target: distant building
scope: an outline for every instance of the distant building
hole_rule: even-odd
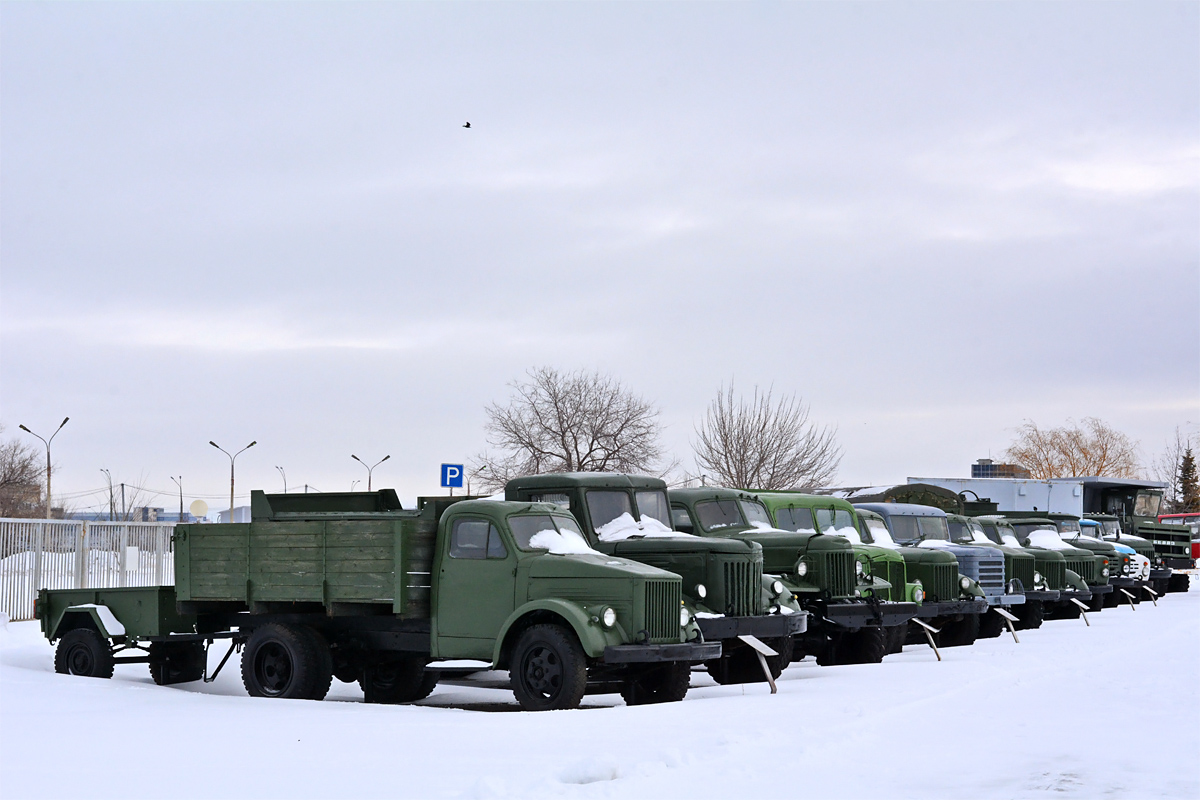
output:
[[[251,506],[240,506],[233,509],[233,522],[238,523],[247,523],[251,522]],[[230,522],[228,509],[217,513],[217,523],[226,523]]]
[[[971,478],[999,478],[1028,479],[1032,477],[1029,470],[1019,465],[1011,464],[998,464],[989,459],[984,458],[971,465]]]

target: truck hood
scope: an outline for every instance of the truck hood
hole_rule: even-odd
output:
[[[533,558],[529,568],[529,578],[570,578],[574,579],[593,578],[621,578],[638,577],[658,579],[675,579],[674,574],[655,567],[611,555],[596,555],[578,554],[556,555],[548,554]]]
[[[907,563],[936,565],[950,563],[957,564],[957,560],[953,554],[939,549],[924,549],[912,547],[900,547],[897,552],[902,556]]]
[[[758,549],[754,542],[737,539],[726,539],[689,536],[690,537],[672,537],[632,538],[614,542],[600,542],[594,546],[603,552],[635,559],[642,555],[659,553],[670,554],[705,553],[746,555]]]
[[[961,545],[939,540],[925,540],[918,545],[918,549],[936,550],[952,554],[956,557],[980,557],[1003,558],[1003,553],[998,549],[990,546],[976,545]]]

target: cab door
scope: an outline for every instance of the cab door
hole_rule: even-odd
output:
[[[451,520],[449,533],[442,540],[442,551],[437,577],[435,632],[438,654],[443,657],[491,659],[495,641],[503,624],[515,608],[516,554],[509,551],[496,525],[486,517],[466,515]]]

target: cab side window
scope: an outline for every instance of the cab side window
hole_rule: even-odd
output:
[[[487,519],[461,518],[454,522],[451,535],[449,556],[453,558],[470,559],[504,558],[508,555],[498,531]]]

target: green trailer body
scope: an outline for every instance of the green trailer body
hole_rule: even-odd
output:
[[[774,587],[778,579],[765,565],[766,552],[756,541],[698,537],[673,530],[666,484],[659,478],[611,473],[554,473],[516,478],[506,485],[505,496],[508,501],[553,503],[570,512],[578,520],[592,548],[660,568],[682,576],[685,605],[694,612],[706,640],[723,642],[723,657],[707,664],[710,673],[719,683],[738,683],[765,680],[754,651],[742,637],[755,637],[777,653],[768,659],[770,670],[776,677],[791,659],[793,640],[807,632],[810,617],[789,594]]]
[[[515,695],[529,709],[574,707],[585,691],[620,691],[631,704],[682,698],[691,664],[720,657],[720,644],[706,643],[683,602],[680,577],[648,565],[589,550],[574,518],[555,505],[423,497],[415,510],[403,509],[392,489],[369,493],[275,495],[253,492],[250,524],[178,525],[175,536],[176,587],[45,592],[39,599],[39,617],[46,637],[59,641],[59,671],[102,675],[121,661],[147,661],[158,683],[208,679],[203,647],[223,637],[244,650],[241,675],[252,695],[321,699],[332,677],[361,684],[368,702],[405,702],[426,697],[436,683],[440,659],[473,659],[493,668],[509,670]]]

